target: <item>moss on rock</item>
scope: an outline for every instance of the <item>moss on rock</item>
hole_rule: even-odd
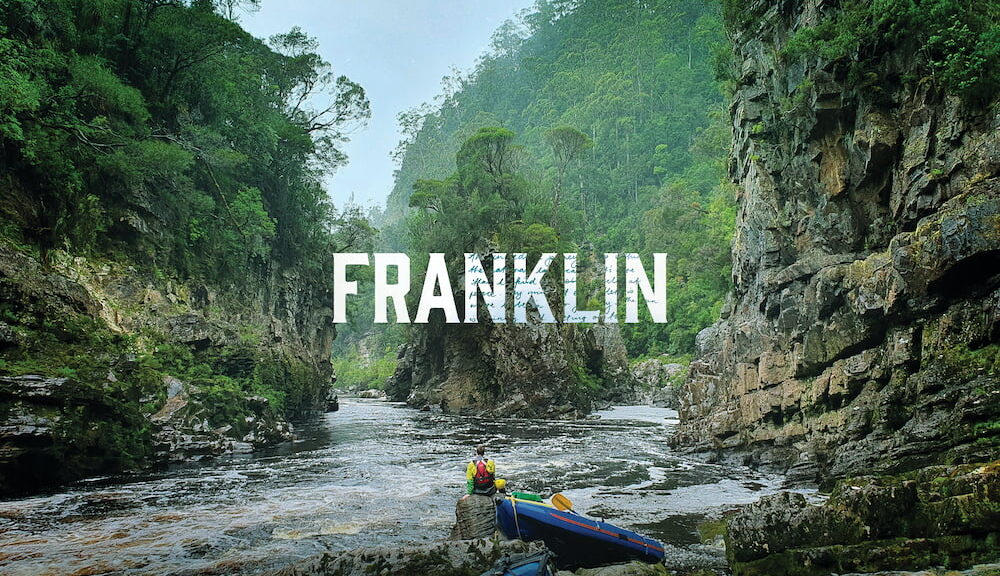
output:
[[[800,494],[784,493],[765,498],[730,518],[726,539],[728,556],[735,576],[780,574],[808,576],[833,573],[923,569],[929,567],[966,568],[977,564],[1000,561],[1000,461],[954,466],[933,466],[894,476],[851,478],[838,483],[827,502],[821,506],[808,505]]]

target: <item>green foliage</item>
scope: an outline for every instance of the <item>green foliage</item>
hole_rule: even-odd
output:
[[[749,28],[756,23],[771,4],[766,2],[753,2],[746,0],[721,0],[723,15],[726,23],[729,28],[736,31],[740,31]]]
[[[101,58],[96,56],[69,57],[67,65],[70,76],[70,85],[66,87],[67,91],[72,91],[76,97],[86,102],[85,106],[95,119],[115,118],[121,120],[122,127],[127,128],[142,129],[150,118],[142,94],[134,87],[126,86],[116,74],[107,68]]]
[[[713,77],[728,46],[717,4],[705,2],[586,0],[572,3],[541,0],[533,12],[499,30],[489,51],[469,76],[447,78],[436,104],[417,108],[400,116],[404,139],[395,156],[400,164],[385,216],[383,247],[413,251],[575,251],[581,246],[599,252],[667,252],[671,256],[670,324],[622,326],[632,355],[693,351],[694,334],[717,317],[730,277],[729,246],[735,212],[732,191],[721,185],[729,139],[718,82]],[[464,156],[486,138],[505,143],[518,167],[510,173],[505,195],[473,197],[471,190],[488,190],[489,174],[463,175]],[[457,176],[451,159],[459,155]]]
[[[954,0],[881,0],[871,3],[855,0],[846,3],[836,12],[813,27],[803,28],[790,38],[784,49],[786,57],[819,57],[829,60],[840,60],[851,67],[851,78],[860,85],[880,61],[882,55],[895,48],[906,47],[919,55],[918,69],[938,80],[946,89],[961,96],[968,102],[981,105],[995,100],[1000,87],[1000,2],[993,0],[971,3]]]
[[[514,222],[502,232],[499,238],[501,245],[515,248],[528,254],[531,259],[536,259],[543,253],[559,252],[564,248],[570,248],[560,241],[557,231],[553,228],[545,224],[537,222],[526,224],[522,222]]]
[[[488,251],[491,247],[504,248],[496,242],[509,238],[513,227],[523,227],[527,224],[534,235],[542,230],[530,227],[538,222],[525,222],[525,208],[532,200],[529,184],[517,171],[523,150],[512,142],[516,136],[509,130],[498,127],[483,127],[463,143],[455,157],[456,172],[444,180],[417,180],[410,201],[411,207],[422,209],[411,213],[409,220],[412,250],[418,254],[426,252],[447,252],[452,262],[460,263],[464,252]]]
[[[938,356],[943,362],[951,375],[964,375],[967,379],[985,375],[990,376],[1000,375],[1000,344],[993,343],[977,348],[972,348],[965,343],[942,347],[938,352]]]
[[[316,53],[316,42],[298,30],[274,37],[271,46],[250,36],[231,19],[243,2],[140,2],[136,0],[104,0],[97,2],[11,0],[0,7],[0,164],[10,176],[9,193],[0,204],[0,219],[29,244],[46,251],[53,248],[128,257],[174,276],[199,278],[221,284],[246,284],[275,267],[303,270],[305,282],[326,282],[326,258],[337,246],[338,217],[321,185],[321,168],[339,165],[346,159],[338,149],[347,132],[370,116],[363,88],[335,73]]]
[[[273,294],[268,285],[276,278],[295,278],[304,297],[326,292],[331,252],[366,248],[375,231],[357,210],[334,210],[322,185],[323,171],[347,160],[339,150],[347,134],[370,116],[364,89],[334,71],[316,54],[316,42],[297,29],[263,43],[235,23],[235,14],[259,4],[256,0],[191,1],[94,0],[6,0],[0,3],[0,188],[0,233],[5,243],[36,253],[44,262],[52,250],[125,262],[158,281],[191,279],[222,292]],[[73,472],[117,470],[147,463],[153,452],[145,416],[162,406],[165,375],[190,383],[213,425],[245,429],[250,394],[268,398],[268,416],[297,415],[314,408],[326,383],[319,368],[300,359],[261,349],[260,327],[241,329],[239,349],[197,349],[171,342],[161,334],[141,334],[142,345],[83,315],[52,314],[48,308],[28,306],[24,309],[3,308],[18,331],[18,346],[3,351],[0,374],[67,377],[69,394],[63,403],[54,460]],[[93,458],[115,460],[95,465]]]
[[[333,362],[335,372],[337,376],[336,386],[340,389],[382,389],[386,380],[394,374],[396,366],[396,355],[394,350],[390,349],[383,350],[382,353],[362,356],[357,349],[353,349],[348,354],[335,356]]]
[[[726,518],[707,520],[697,525],[697,530],[702,544],[711,545],[715,543],[717,539],[726,535],[728,527]]]
[[[23,140],[24,134],[18,119],[19,114],[32,112],[40,106],[40,88],[32,79],[28,70],[28,63],[24,53],[24,47],[6,36],[8,30],[4,27],[0,27],[0,137],[14,141]]]
[[[592,391],[600,390],[603,381],[600,377],[589,372],[585,367],[577,365],[578,366],[573,366],[573,373],[578,386],[582,389]]]

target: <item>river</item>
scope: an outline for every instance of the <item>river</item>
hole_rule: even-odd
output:
[[[25,499],[0,501],[0,573],[11,576],[117,574],[190,574],[202,571],[255,575],[315,553],[373,545],[431,542],[445,538],[453,522],[455,501],[464,493],[464,470],[474,445],[483,441],[497,464],[498,476],[508,479],[511,489],[548,494],[561,490],[579,511],[656,537],[669,545],[668,559],[696,564],[721,565],[721,549],[699,545],[694,526],[706,517],[780,489],[784,478],[743,468],[702,463],[673,452],[665,442],[677,420],[675,411],[649,407],[620,407],[598,413],[601,419],[581,421],[493,420],[417,411],[395,403],[342,399],[340,410],[298,427],[298,441],[268,451],[176,467],[158,473],[95,479],[73,485],[59,492]]]

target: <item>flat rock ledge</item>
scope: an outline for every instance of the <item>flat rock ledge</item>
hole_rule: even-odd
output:
[[[403,575],[436,576],[477,576],[491,567],[495,561],[508,554],[530,553],[542,550],[544,546],[517,541],[504,541],[494,537],[474,540],[450,541],[424,545],[364,548],[340,553],[324,553],[296,563],[273,573],[273,576],[376,576]]]
[[[949,570],[947,574],[1000,574],[987,566],[1000,563],[1000,460],[989,463],[952,466],[934,466],[895,476],[853,478],[839,482],[823,506],[809,505],[802,494],[787,492],[766,497],[744,508],[729,519],[726,537],[727,556],[734,576],[758,576],[781,574],[788,576],[815,576],[831,574],[901,574],[931,570],[920,574],[936,574],[935,570]]]
[[[299,562],[272,573],[271,576],[394,576],[398,575],[427,576],[478,576],[492,567],[495,562],[505,555],[529,554],[545,549],[541,543],[527,543],[517,540],[507,541],[496,538],[441,542],[432,544],[397,547],[373,547],[337,553],[324,553]],[[596,568],[557,572],[557,576],[666,576],[670,574],[664,566],[633,562]]]

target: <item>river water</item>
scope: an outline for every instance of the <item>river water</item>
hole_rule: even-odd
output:
[[[267,452],[172,468],[161,473],[97,479],[73,485],[59,493],[18,500],[0,501],[0,575],[189,574],[205,571],[232,574],[258,574],[319,552],[375,545],[432,542],[446,537],[454,520],[455,500],[464,493],[464,471],[474,445],[483,441],[512,489],[549,495],[560,490],[573,501],[575,510],[652,536],[668,543],[668,561],[697,565],[722,565],[721,549],[699,545],[695,527],[702,519],[780,489],[783,478],[746,469],[701,463],[672,452],[665,442],[677,420],[675,411],[648,407],[621,407],[598,413],[601,419],[584,421],[494,420],[417,411],[398,404],[346,398],[338,411],[298,427],[299,441]]]

